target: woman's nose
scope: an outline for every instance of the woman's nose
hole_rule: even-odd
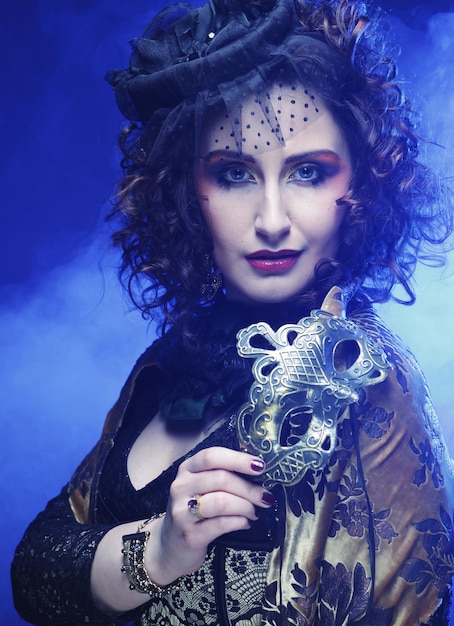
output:
[[[290,230],[291,224],[284,199],[278,187],[273,185],[265,189],[259,205],[257,208],[255,225],[256,231],[261,237],[266,239],[273,243],[277,242],[287,235]]]

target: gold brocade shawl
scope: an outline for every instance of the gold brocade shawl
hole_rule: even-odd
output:
[[[274,551],[268,573],[267,599],[271,615],[276,608],[287,615],[284,623],[342,625],[358,621],[365,624],[385,624],[413,626],[427,621],[436,609],[454,574],[453,509],[453,475],[440,438],[434,427],[434,415],[427,391],[412,363],[408,360],[405,376],[412,392],[403,393],[395,370],[386,382],[376,388],[369,388],[364,403],[364,413],[352,417],[357,407],[347,409],[339,425],[340,443],[330,468],[310,485],[315,494],[314,513],[301,511],[297,489],[287,490],[286,533],[282,548]],[[353,440],[351,425],[352,418],[358,421],[358,446],[348,446]],[[368,607],[369,595],[373,592],[374,608]],[[361,621],[368,609],[368,619]],[[282,578],[281,572],[291,573]]]
[[[440,433],[425,381],[415,360],[402,343],[385,328],[374,312],[367,308],[351,318],[382,346],[394,368],[384,383],[363,390],[359,401],[345,410],[338,424],[338,445],[324,471],[308,472],[300,484],[283,489],[282,535],[271,555],[263,601],[262,620],[263,625],[342,626],[346,624],[412,626],[426,622],[435,611],[450,588],[454,570],[454,474],[452,464]],[[101,439],[73,476],[69,490],[71,505],[76,518],[81,524],[96,520],[96,490],[103,463],[122,421],[138,375],[143,369],[154,364],[153,350],[149,349],[136,364],[116,404],[108,416]],[[251,620],[243,620],[245,626],[252,624]]]

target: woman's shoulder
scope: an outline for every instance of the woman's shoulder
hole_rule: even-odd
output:
[[[391,329],[379,314],[373,305],[365,300],[361,300],[355,304],[347,316],[363,330],[383,348],[392,362],[397,357],[411,361],[414,366],[418,365],[415,357],[408,346],[397,333]]]
[[[401,338],[391,330],[372,306],[368,305],[357,309],[349,316],[353,321],[383,348],[392,369],[384,383],[368,389],[367,398],[364,404],[367,418],[373,420],[380,414],[380,420],[386,414],[393,423],[396,430],[405,431],[412,435],[409,450],[414,452],[418,449],[422,452],[422,448],[430,441],[436,459],[446,459],[449,467],[448,473],[453,477],[453,467],[441,431],[426,378],[415,356]],[[370,407],[381,407],[375,408],[371,411]]]
[[[413,403],[419,406],[431,404],[430,397],[430,391],[425,376],[417,359],[410,348],[399,335],[390,328],[371,304],[367,303],[354,309],[348,317],[382,348],[391,367],[391,371],[387,379],[385,387],[390,393],[393,389],[393,396],[395,400],[399,398],[408,408]]]

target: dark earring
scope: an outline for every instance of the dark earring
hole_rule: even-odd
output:
[[[204,266],[206,273],[205,279],[200,288],[201,294],[206,301],[211,301],[216,295],[219,290],[222,286],[222,275],[219,269],[215,267],[214,263],[209,254],[205,254]]]

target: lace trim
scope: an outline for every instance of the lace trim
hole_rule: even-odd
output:
[[[216,568],[216,552],[221,548],[213,547],[201,568],[190,576],[185,577],[180,589],[174,591],[164,598],[154,601],[148,605],[139,622],[140,626],[222,626],[226,624],[233,626],[257,626],[261,623],[263,600],[270,553],[263,551],[235,550],[230,548],[225,548],[225,559],[222,572]],[[216,597],[216,591],[223,587],[225,582],[225,593],[222,598]],[[225,621],[221,616],[226,615]]]

